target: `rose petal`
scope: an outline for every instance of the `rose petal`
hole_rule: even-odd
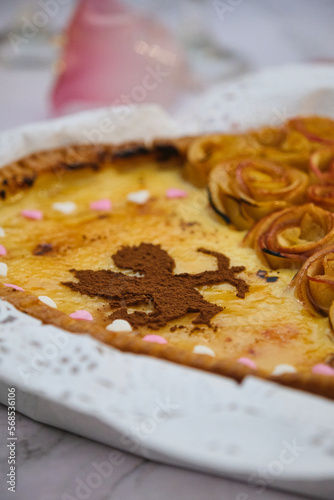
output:
[[[108,199],[99,199],[101,200],[92,201],[90,204],[90,209],[98,211],[107,211],[111,209],[112,205],[111,206],[111,201]]]
[[[81,320],[91,321],[93,320],[93,316],[88,311],[84,310],[77,310],[69,315],[71,318]]]
[[[28,210],[22,210],[20,215],[28,219],[35,220],[42,220],[43,218],[43,214],[41,211],[37,210],[30,210],[26,209]]]
[[[237,361],[242,364],[254,370],[258,369],[257,368],[256,364],[250,359],[246,357],[242,357],[237,360]]]
[[[325,375],[330,376],[334,376],[334,368],[333,368],[328,365],[323,363],[319,363],[319,364],[314,365],[312,369],[312,373],[317,374]]]
[[[166,190],[166,197],[170,199],[179,198],[183,198],[188,196],[188,193],[184,190],[183,190],[176,188],[170,188]]]
[[[160,336],[151,334],[153,335],[147,335],[142,338],[143,341],[162,344],[167,344],[167,340]]]
[[[9,287],[15,289],[15,290],[24,291],[24,289],[14,284],[4,284],[4,286]]]

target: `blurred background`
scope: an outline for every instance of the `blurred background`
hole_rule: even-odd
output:
[[[291,63],[327,61],[334,64],[334,31],[332,26],[334,3],[330,0],[136,0],[0,0],[0,131],[19,125],[80,110],[103,106],[158,102],[174,114],[192,98],[195,106],[197,95],[214,85],[223,84],[253,71],[268,67]]]

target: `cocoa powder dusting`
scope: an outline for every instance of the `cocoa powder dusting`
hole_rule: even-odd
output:
[[[173,274],[175,262],[161,246],[148,243],[143,243],[138,246],[131,247],[127,246],[123,247],[112,257],[115,264],[121,269],[129,269],[143,274],[142,277],[129,276],[122,273],[109,270],[80,270],[70,269],[79,282],[68,282],[62,283],[74,291],[91,296],[99,296],[108,299],[111,308],[119,308],[109,316],[110,320],[121,319],[127,320],[134,328],[144,326],[156,330],[164,326],[170,321],[182,317],[188,313],[198,313],[192,323],[197,324],[205,324],[210,326],[210,320],[224,308],[206,301],[196,288],[205,285],[228,283],[235,287],[237,297],[244,298],[249,288],[247,283],[242,279],[234,276],[245,269],[244,266],[229,267],[229,258],[220,253],[201,248],[196,251],[212,256],[217,259],[218,269],[214,271],[206,271],[192,275],[187,273]],[[154,307],[153,312],[148,313],[137,311],[131,314],[127,313],[127,307],[136,305],[147,304],[150,300]]]

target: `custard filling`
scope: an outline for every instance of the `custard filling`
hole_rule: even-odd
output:
[[[143,243],[159,249],[174,263],[168,277],[173,280],[182,275],[193,277],[206,272],[214,273],[219,268],[215,253],[228,257],[228,268],[243,268],[233,275],[248,286],[242,298],[233,282],[208,283],[194,281],[194,290],[215,314],[206,323],[198,320],[200,312],[190,310],[160,326],[148,323],[132,326],[132,335],[144,338],[148,335],[157,335],[173,346],[196,352],[198,346],[207,347],[216,358],[232,360],[247,358],[266,374],[271,374],[277,365],[289,364],[301,372],[309,372],[314,364],[320,363],[334,352],[334,344],[328,318],[309,316],[288,287],[296,271],[291,269],[271,270],[260,261],[255,250],[241,246],[246,231],[238,231],[224,224],[209,205],[206,189],[196,187],[184,180],[178,168],[163,168],[149,159],[145,164],[124,170],[108,166],[92,174],[90,169],[56,175],[51,173],[41,175],[28,191],[20,191],[5,201],[0,212],[0,225],[5,232],[0,241],[6,254],[1,256],[1,262],[7,266],[7,275],[0,278],[2,284],[17,286],[34,295],[51,298],[58,310],[68,315],[78,311],[87,311],[94,322],[106,328],[112,321],[113,316],[122,306],[131,325],[131,314],[153,315],[155,308],[150,297],[152,290],[145,295],[145,283],[140,283],[143,293],[140,301],[132,300],[127,306],[126,293],[123,303],[109,297],[83,293],[65,283],[79,283],[74,271],[108,272],[121,274],[127,277],[131,294],[131,284],[145,279],[145,274],[135,271],[129,260],[129,268],[117,266],[112,258],[123,248],[137,248]],[[146,200],[137,200],[133,194],[146,191]],[[187,299],[180,293],[172,298],[181,304]],[[167,307],[173,308],[173,302],[166,294]],[[167,196],[171,191],[176,196]]]

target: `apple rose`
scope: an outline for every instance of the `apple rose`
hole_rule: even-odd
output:
[[[331,313],[332,319],[334,319],[334,309],[331,307],[334,300],[334,244],[320,249],[316,252],[307,260],[294,278],[291,284],[294,287],[296,296],[303,305],[307,311],[314,315],[321,313],[327,315]]]
[[[315,184],[310,186],[307,190],[307,200],[321,207],[326,210],[334,212],[334,185]]]
[[[308,169],[310,153],[312,152],[311,144],[306,137],[297,131],[286,128],[276,129],[267,127],[255,132],[257,140],[263,148],[261,156],[269,161],[283,165],[286,165],[304,170]]]
[[[334,121],[329,118],[316,116],[312,116],[308,117],[300,117],[289,120],[288,125],[289,128],[297,131],[304,135],[309,141],[319,143],[326,145],[334,145]]]
[[[315,181],[323,183],[329,183],[334,184],[334,147],[326,147],[318,150],[313,153],[310,158],[310,171]]]
[[[233,223],[238,230],[250,229],[256,221],[271,213],[304,201],[304,197],[308,182],[308,175],[301,171],[293,168],[288,168],[262,160],[247,160],[239,162],[225,162],[215,167],[209,175],[209,189],[210,201],[213,207],[224,219]]]
[[[311,203],[300,206],[287,208],[277,213],[271,214],[260,221],[254,227],[246,236],[244,240],[244,245],[249,246],[255,249],[260,259],[273,269],[282,268],[299,268],[315,252],[319,249],[329,245],[334,244],[334,214],[324,210]]]
[[[210,171],[218,164],[222,162],[234,159],[253,158],[260,153],[261,147],[258,142],[251,134],[237,135],[221,135],[216,134],[202,137],[194,140],[188,150],[187,163],[185,167],[185,176],[196,185],[202,187],[206,185]]]
[[[334,301],[333,301],[330,307],[329,313],[329,317],[330,323],[332,330],[334,330]]]

